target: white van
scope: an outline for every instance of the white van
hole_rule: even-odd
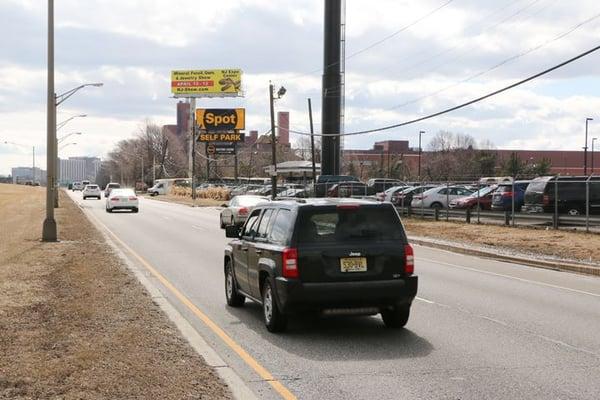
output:
[[[187,178],[170,178],[168,179],[157,179],[152,187],[148,189],[148,193],[152,196],[168,194],[172,186],[191,186],[191,180]]]

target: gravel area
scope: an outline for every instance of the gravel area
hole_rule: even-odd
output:
[[[0,184],[0,357],[0,399],[231,399],[229,390],[216,374],[188,344],[135,278],[112,252],[100,233],[93,228],[79,209],[66,196],[62,196],[61,205],[56,214],[61,243],[43,243],[39,241],[44,213],[45,189]]]

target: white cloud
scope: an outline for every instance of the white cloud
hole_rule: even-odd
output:
[[[302,74],[322,67],[322,41],[323,3],[319,0],[286,1],[246,0],[235,2],[210,1],[120,0],[87,1],[65,0],[56,3],[56,87],[59,92],[86,82],[103,81],[103,88],[89,88],[70,99],[60,109],[59,120],[71,114],[88,113],[89,118],[74,120],[67,128],[86,132],[79,145],[65,148],[65,154],[104,155],[119,140],[131,136],[146,116],[160,123],[175,123],[175,100],[169,98],[169,74],[170,68],[236,66],[246,71],[244,78],[245,98],[200,100],[198,105],[207,107],[246,106],[248,128],[264,132],[269,128],[268,84],[283,85],[289,90],[276,104],[277,110],[290,110],[292,128],[308,131],[307,98],[312,98],[316,132],[320,130],[321,72]],[[454,84],[509,57],[544,42],[600,11],[595,0],[579,0],[576,5],[558,1],[532,2],[456,1],[409,29],[349,60],[346,65],[346,131],[355,131],[396,123],[437,111],[478,96],[554,64],[595,45],[600,34],[600,19],[564,38],[467,83]],[[591,56],[545,78],[460,111],[418,124],[376,134],[346,138],[346,147],[371,147],[373,141],[396,138],[414,141],[420,128],[430,133],[443,129],[471,134],[479,139],[490,139],[500,148],[579,149],[582,145],[583,119],[600,110],[600,103],[592,87],[598,84],[597,56]],[[9,0],[0,5],[0,10],[8,22],[0,27],[0,141],[9,140],[45,149],[45,9],[35,0]],[[411,1],[381,0],[377,2],[347,1],[347,54],[363,49],[443,4],[440,0]],[[29,165],[30,155],[18,148],[0,148],[0,175],[17,164]],[[449,86],[453,87],[402,107],[390,108]]]

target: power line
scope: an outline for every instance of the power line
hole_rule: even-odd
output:
[[[446,91],[463,83],[465,83],[490,72],[502,66],[529,54],[565,37],[572,33],[584,25],[585,25],[600,17],[600,13],[599,13],[577,24],[566,31],[556,36],[525,51],[507,58],[487,69],[479,72],[455,83],[430,93],[391,107],[387,109],[389,110],[401,108],[431,97]]]
[[[455,0],[447,0],[446,2],[435,8],[424,15],[420,17],[406,25],[389,35],[351,54],[344,58],[344,60],[347,60],[365,52],[375,47],[396,36],[402,32],[410,28],[434,14],[448,5]],[[311,75],[315,73],[323,71],[323,68],[320,68],[293,76],[290,78],[286,81],[291,81],[299,78],[304,76]],[[329,67],[337,65],[340,62],[334,62],[327,65],[325,69]]]
[[[600,46],[595,47],[552,67],[510,85],[469,101],[447,109],[422,117],[392,125],[366,130],[340,134],[315,133],[314,136],[352,136],[378,132],[412,124],[426,120],[455,111],[494,96],[524,84],[563,67],[599,50],[600,50]],[[311,133],[292,130],[288,130],[293,133],[310,137]]]
[[[428,57],[410,65],[407,67],[396,71],[396,76],[398,72],[407,72],[415,69],[419,66],[427,63],[447,53],[453,52],[455,50],[466,40],[463,40],[449,48],[440,51]],[[529,8],[542,0],[533,0],[518,10],[497,22],[483,29],[479,34],[480,35],[484,32],[495,28],[509,20],[519,15]],[[479,21],[482,22],[495,15],[521,0],[514,0],[488,14]],[[448,64],[444,62],[425,72],[430,72]],[[391,70],[394,66],[389,67],[378,71],[379,75]],[[540,12],[550,5],[547,5],[526,18],[527,19]],[[325,88],[334,93],[339,88],[335,87]],[[453,61],[460,58],[460,54],[452,59],[451,60]],[[427,53],[424,51],[417,54]]]

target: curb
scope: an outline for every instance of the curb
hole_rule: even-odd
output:
[[[521,264],[534,267],[559,271],[572,272],[594,276],[600,276],[600,266],[596,266],[583,264],[579,264],[567,261],[561,262],[555,261],[537,260],[523,257],[504,255],[489,251],[478,249],[464,245],[443,243],[432,239],[421,237],[415,237],[409,236],[410,242],[422,246],[441,249],[468,255],[472,255],[499,261],[504,261]]]
[[[239,375],[228,365],[206,341],[200,334],[187,320],[168,300],[161,292],[157,285],[154,284],[149,277],[144,274],[144,270],[140,268],[126,255],[124,250],[114,241],[94,217],[89,215],[87,211],[69,197],[69,200],[79,207],[88,220],[102,235],[105,239],[107,244],[115,251],[115,253],[134,275],[147,291],[151,298],[160,308],[177,328],[182,336],[194,350],[198,354],[203,358],[206,364],[212,368],[228,387],[234,399],[239,400],[258,400],[258,398]]]

